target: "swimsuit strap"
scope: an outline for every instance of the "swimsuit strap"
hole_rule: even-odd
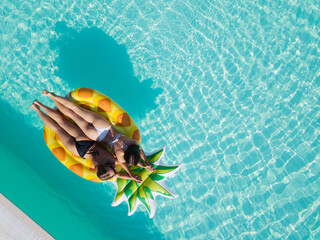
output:
[[[112,138],[114,139],[110,142],[110,146],[111,150],[112,150],[114,143],[118,141],[121,136],[125,136],[124,135],[120,133],[118,134],[117,135]],[[127,149],[127,146],[122,142],[124,141],[121,141],[124,145]]]
[[[118,134],[114,137],[113,138],[112,143],[113,143],[119,140],[120,137],[124,135],[120,133]]]
[[[128,146],[122,141],[121,141],[124,147],[125,152],[128,148]]]

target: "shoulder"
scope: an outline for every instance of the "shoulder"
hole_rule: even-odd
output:
[[[122,151],[117,151],[115,152],[116,158],[116,162],[120,163],[125,162],[124,157],[124,152]]]
[[[127,136],[123,135],[125,142],[128,143],[132,144],[139,145],[137,141]]]

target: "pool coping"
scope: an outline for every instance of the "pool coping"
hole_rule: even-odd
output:
[[[0,192],[0,237],[12,237],[12,239],[46,239],[50,240],[55,239],[42,228],[28,216],[17,207],[9,200],[2,194]]]

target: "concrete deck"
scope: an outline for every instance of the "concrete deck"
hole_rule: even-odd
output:
[[[50,240],[55,239],[50,235],[29,217],[25,214],[5,197],[4,195],[0,194],[0,240],[4,239],[7,240],[15,239],[28,240],[38,240],[42,239],[46,240]]]

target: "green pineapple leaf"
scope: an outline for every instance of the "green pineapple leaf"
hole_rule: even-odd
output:
[[[129,208],[129,215],[133,214],[136,210],[139,205],[142,204],[146,207],[149,213],[150,217],[153,217],[155,210],[155,195],[161,195],[165,197],[174,197],[177,195],[170,192],[166,187],[164,183],[165,178],[173,174],[178,170],[180,166],[169,166],[161,165],[160,163],[164,153],[164,147],[158,151],[152,154],[146,155],[149,162],[154,166],[155,170],[154,172],[148,172],[145,168],[134,166],[130,166],[129,168],[131,172],[138,175],[142,179],[143,183],[139,185],[133,180],[118,179],[114,183],[117,189],[117,193],[113,202],[112,205],[115,206],[119,204],[123,201],[127,201]],[[158,165],[153,165],[156,161]]]

